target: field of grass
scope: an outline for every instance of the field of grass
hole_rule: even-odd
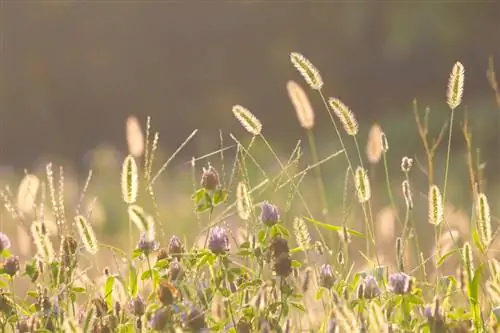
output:
[[[170,161],[197,135],[194,130],[170,158],[159,155],[160,135],[153,130],[155,124],[149,117],[142,129],[137,118],[130,117],[126,123],[129,154],[123,162],[102,156],[102,164],[91,171],[85,183],[80,184],[68,169],[50,162],[44,169],[26,173],[15,190],[7,186],[0,191],[4,205],[0,236],[0,325],[3,332],[369,332],[496,332],[500,315],[500,262],[495,259],[500,243],[496,237],[498,188],[489,186],[482,167],[487,162],[478,152],[467,116],[460,108],[467,75],[461,62],[451,64],[449,84],[440,93],[449,109],[448,119],[436,133],[435,115],[414,102],[414,115],[425,159],[417,160],[412,156],[397,156],[398,164],[391,163],[391,139],[377,123],[368,130],[366,143],[359,140],[360,129],[354,112],[338,98],[328,96],[319,71],[302,54],[291,52],[290,60],[305,82],[288,81],[286,87],[297,117],[307,136],[287,156],[273,148],[264,135],[266,127],[246,107],[235,105],[231,112],[251,136],[246,139],[221,133],[219,149],[172,169]],[[314,136],[315,115],[307,94],[319,94],[332,125],[331,145]],[[450,146],[456,132],[466,141],[466,159],[457,159]],[[491,63],[488,77],[500,109],[500,95]],[[446,153],[444,159],[435,152],[444,146]],[[455,206],[450,197],[466,205]]]

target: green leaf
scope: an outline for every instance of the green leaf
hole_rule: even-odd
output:
[[[460,250],[457,249],[453,249],[447,252],[442,256],[441,256],[437,262],[437,268],[439,268],[447,258],[456,252]]]
[[[285,238],[288,238],[290,234],[287,228],[281,224],[279,223],[277,223],[271,227],[270,230],[270,237],[272,238],[276,236],[281,236]]]
[[[306,312],[305,308],[303,304],[291,301],[289,301],[288,304],[300,311],[302,312]]]
[[[311,218],[306,217],[302,217],[306,220],[310,222],[328,230],[338,232],[342,232],[343,228],[343,227],[320,222]],[[346,228],[347,232],[351,235],[359,237],[365,237],[363,234],[352,229]]]
[[[221,188],[215,191],[213,197],[213,202],[214,206],[216,206],[225,202],[226,201],[228,196],[228,192],[225,190]]]
[[[8,249],[4,249],[0,254],[3,258],[8,258],[12,256],[11,252]]]
[[[140,249],[136,249],[132,252],[131,259],[134,260],[140,257],[143,253],[144,252]]]
[[[115,277],[113,276],[109,276],[106,281],[105,283],[104,292],[105,300],[108,306],[108,308],[112,308],[113,306],[113,302],[112,298],[113,294],[113,289],[115,281]]]
[[[315,300],[317,300],[317,301],[321,299],[323,295],[326,290],[324,287],[319,287],[315,295]]]
[[[479,235],[477,231],[477,228],[474,228],[472,232],[472,238],[474,243],[481,253],[484,254],[485,252],[484,246],[483,245],[480,239]]]
[[[137,272],[134,266],[130,264],[129,267],[129,276],[128,287],[131,297],[136,297],[138,293],[138,285]]]
[[[196,190],[194,194],[192,194],[191,199],[197,203],[203,198],[206,192],[207,191],[203,188],[198,188],[200,189]]]
[[[205,191],[203,194],[203,198],[196,202],[196,206],[195,210],[197,213],[201,213],[212,209],[213,207],[212,199],[209,193]]]
[[[165,269],[169,266],[169,260],[167,257],[156,262],[153,267],[156,269],[160,270]]]
[[[471,281],[468,289],[469,293],[469,297],[472,303],[477,303],[478,301],[478,294],[482,275],[483,265],[480,265],[475,271],[473,279]]]
[[[302,266],[301,262],[300,262],[296,260],[292,260],[291,265],[292,268],[300,268]]]
[[[87,290],[83,287],[73,287],[72,290],[74,293],[85,293],[86,291]]]
[[[265,239],[266,241],[267,235],[266,230],[262,229],[258,232],[257,238],[258,242],[262,245],[266,244],[265,243]]]

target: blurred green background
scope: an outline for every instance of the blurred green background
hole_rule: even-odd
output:
[[[225,144],[232,144],[229,132],[246,141],[248,137],[231,113],[232,104],[240,104],[250,109],[264,124],[263,133],[283,158],[290,154],[299,139],[303,139],[304,156],[301,167],[311,163],[305,134],[299,125],[285,89],[286,81],[292,79],[307,87],[289,61],[290,51],[301,52],[317,66],[325,81],[325,95],[339,98],[352,108],[360,123],[360,142],[364,145],[370,126],[378,121],[389,138],[391,178],[400,204],[400,159],[404,155],[425,159],[412,112],[412,99],[417,98],[422,113],[425,106],[431,107],[431,136],[436,136],[449,114],[445,99],[448,76],[455,61],[461,61],[466,69],[464,104],[458,109],[454,132],[449,201],[469,212],[470,201],[465,163],[465,147],[459,124],[468,108],[476,148],[481,148],[493,214],[498,214],[500,181],[499,138],[500,112],[486,77],[489,56],[500,65],[500,4],[494,1],[356,2],[279,1],[177,1],[154,2],[96,1],[25,1],[3,0],[0,5],[1,50],[0,55],[0,157],[3,185],[8,184],[15,190],[24,168],[42,177],[45,163],[51,160],[66,167],[68,211],[75,206],[89,167],[95,170],[88,196],[98,195],[103,223],[100,234],[107,238],[126,225],[126,210],[120,195],[119,170],[127,150],[124,131],[126,117],[136,115],[144,123],[147,116],[152,116],[154,131],[160,131],[160,150],[155,171],[194,129],[200,130],[162,176],[156,189],[166,233],[191,233],[197,222],[192,213],[189,196],[192,190],[189,160],[219,148],[219,129],[223,131]],[[339,217],[346,164],[341,156],[323,164],[322,170],[333,215]],[[321,158],[337,151],[340,147],[318,95],[307,90],[317,114],[315,130]],[[416,201],[421,210],[419,223],[425,223],[427,189],[423,174],[415,166],[413,173]],[[387,204],[382,165],[372,169],[375,211]],[[258,142],[253,152],[271,173],[278,170],[271,155]],[[436,163],[436,177],[442,185],[445,142],[439,149]],[[303,189],[312,199],[316,190],[312,175],[304,181]],[[283,204],[287,192],[270,192],[265,195]],[[231,169],[234,153],[231,149],[224,160],[227,171]],[[209,161],[220,167],[219,156],[213,156]],[[310,201],[317,214],[320,208],[315,199]],[[254,185],[262,180],[255,176]]]

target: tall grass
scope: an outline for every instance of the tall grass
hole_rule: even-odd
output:
[[[471,218],[465,217],[467,233],[457,226],[456,215],[451,215],[447,192],[451,163],[452,129],[461,105],[465,79],[464,66],[459,62],[452,66],[446,101],[451,110],[450,119],[433,139],[428,126],[432,114],[427,108],[422,118],[416,101],[412,106],[427,161],[415,168],[413,158],[401,156],[401,165],[389,165],[390,140],[378,123],[371,127],[365,150],[360,149],[358,121],[353,111],[337,97],[328,97],[320,71],[303,55],[293,51],[289,58],[306,83],[322,102],[330,120],[339,150],[321,159],[314,133],[315,113],[306,91],[296,81],[287,81],[286,88],[300,124],[307,134],[308,148],[299,142],[287,161],[283,160],[265,137],[266,127],[248,108],[234,105],[231,112],[251,136],[249,143],[230,133],[234,145],[224,146],[222,133],[220,149],[192,160],[193,192],[184,194],[200,227],[198,237],[192,244],[181,237],[167,233],[157,197],[157,181],[180,150],[197,134],[194,130],[169,159],[154,172],[160,134],[151,132],[151,119],[147,118],[145,135],[137,118],[131,117],[125,122],[129,154],[122,163],[120,184],[105,184],[121,188],[121,199],[128,222],[129,249],[116,248],[96,238],[91,205],[86,211],[81,207],[93,175],[90,171],[75,211],[65,199],[65,180],[62,166],[57,175],[49,163],[42,178],[27,172],[15,197],[8,186],[0,192],[6,211],[35,244],[35,254],[23,263],[15,250],[13,234],[0,233],[1,272],[0,279],[0,326],[3,332],[303,332],[497,332],[500,315],[500,265],[491,250],[497,231],[492,224],[496,207],[490,205],[472,139],[472,132],[465,116],[462,129],[467,148]],[[333,188],[343,196],[342,212],[335,211],[326,193],[329,187],[320,168],[324,162],[344,158],[347,164],[344,186]],[[434,229],[433,251],[424,253],[417,225],[417,209],[428,211],[428,225]],[[437,148],[442,143],[447,126],[449,130],[443,183],[436,178],[434,159]],[[381,207],[372,178],[381,160],[389,204]],[[272,173],[259,163],[254,148],[265,147],[278,167]],[[427,177],[424,201],[417,200],[419,193],[412,177],[419,172]],[[97,258],[107,256],[115,264],[101,269],[94,281]],[[302,184],[309,173],[314,173],[316,189],[307,191]],[[305,149],[309,149],[312,159],[303,170],[298,169]],[[491,64],[487,77],[498,99],[499,93]],[[220,156],[220,168],[209,163],[198,165]],[[19,292],[18,283],[28,284],[28,291],[24,294]],[[396,192],[392,186],[394,177],[402,179]],[[354,151],[347,151],[346,140],[352,140]],[[56,223],[51,227],[47,214],[52,216]],[[228,152],[234,152],[234,160],[228,160]]]

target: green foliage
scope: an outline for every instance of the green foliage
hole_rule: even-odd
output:
[[[152,177],[152,167],[158,139],[151,140],[149,120],[144,165],[139,167],[139,157],[128,156],[125,162],[135,167],[123,168],[122,194],[129,217],[130,248],[127,252],[95,240],[91,219],[77,210],[73,219],[64,208],[63,178],[55,182],[51,167],[47,167],[47,186],[49,194],[36,197],[33,212],[21,212],[12,204],[8,189],[1,193],[7,210],[21,224],[28,213],[39,217],[48,206],[59,220],[54,234],[50,234],[42,217],[33,235],[38,254],[20,264],[6,233],[0,235],[2,263],[0,271],[0,324],[2,331],[39,332],[281,332],[476,332],[497,331],[500,296],[500,263],[494,259],[490,236],[485,240],[475,226],[469,234],[459,232],[445,212],[451,136],[450,129],[441,200],[435,168],[434,152],[443,137],[444,129],[429,145],[428,110],[422,122],[415,103],[417,126],[425,149],[427,170],[423,169],[432,198],[413,203],[411,160],[407,157],[402,173],[406,193],[393,192],[389,184],[388,143],[376,136],[369,152],[371,169],[365,166],[358,141],[358,126],[353,112],[335,98],[336,111],[329,108],[319,73],[305,57],[294,52],[297,69],[323,100],[342,149],[322,160],[318,159],[310,117],[306,128],[313,160],[306,169],[297,170],[302,156],[300,141],[287,163],[283,162],[263,135],[265,129],[257,119],[253,119],[252,138],[245,146],[232,135],[237,152],[230,177],[221,176],[211,164],[200,173],[193,158],[193,173],[202,182],[193,181],[193,195],[184,197],[201,226],[199,239],[191,246],[174,235],[166,242],[154,184],[170,160]],[[344,186],[333,189],[343,193],[342,210],[333,212],[319,165],[342,154],[347,164]],[[370,174],[383,156],[392,219],[375,221],[374,207],[379,199]],[[425,259],[415,224],[417,206],[423,206],[433,227],[435,248]],[[483,207],[487,204],[481,171],[469,145],[467,166],[471,185],[471,206],[474,211],[478,192],[483,196]],[[450,79],[449,104],[453,114],[461,102],[464,77],[462,64],[455,66]],[[250,151],[259,144],[267,148],[280,168],[274,176],[260,165]],[[97,275],[97,281],[90,280],[86,265],[101,256],[113,257],[116,265]],[[314,190],[303,188],[303,180],[313,168],[318,181]],[[481,214],[481,223],[491,230],[490,206]],[[392,261],[382,257],[381,244],[390,241]],[[246,190],[232,197],[234,181],[245,185]],[[24,296],[16,289],[18,281],[29,286]],[[458,263],[450,274],[444,274],[445,267],[453,260]],[[75,229],[92,241],[74,239]],[[281,197],[280,205],[269,204],[270,197]],[[226,167],[223,148],[215,153],[221,156],[222,168]],[[464,124],[463,133],[470,140],[469,128]],[[147,214],[142,207],[152,207],[153,215]],[[340,133],[339,120],[348,133]],[[67,221],[86,222],[78,226]],[[297,109],[305,103],[295,102]]]

